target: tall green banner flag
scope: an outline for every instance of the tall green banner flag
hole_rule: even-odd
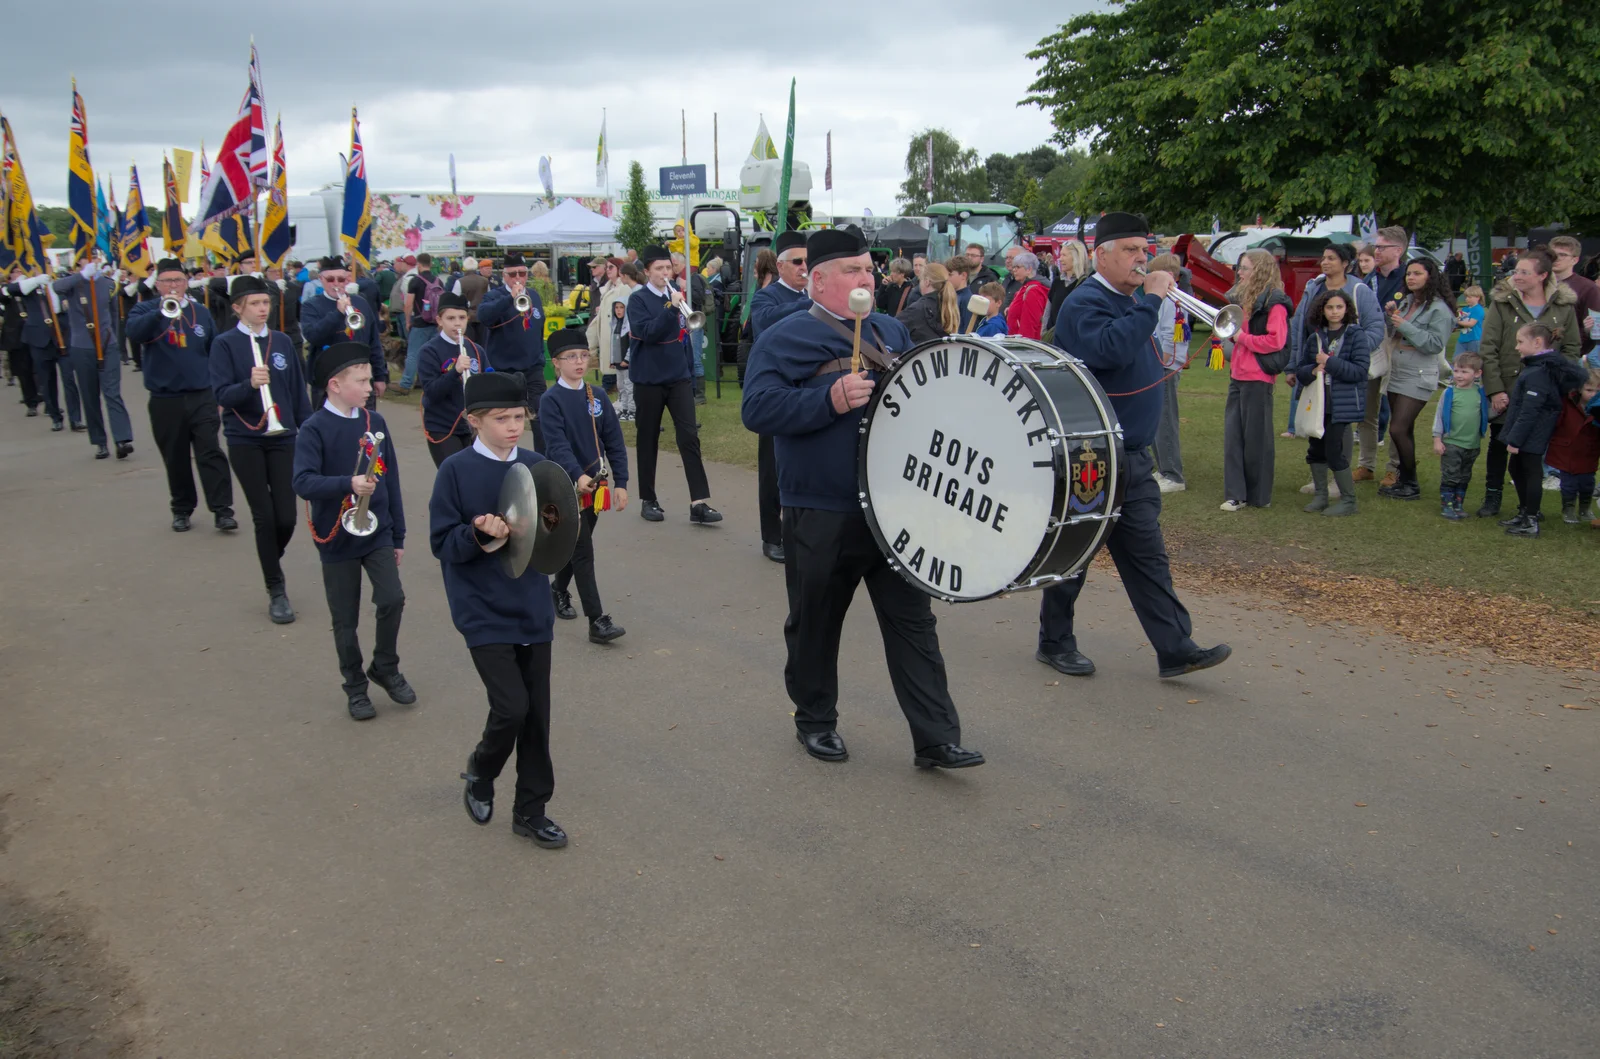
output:
[[[772,231],[773,241],[788,228],[789,197],[793,159],[795,127],[795,79],[792,78],[785,143],[782,159],[782,167],[777,204],[778,216]],[[755,276],[753,267],[748,270],[746,290],[741,313],[741,324],[748,323],[754,291]]]
[[[1468,232],[1466,261],[1468,274],[1472,281],[1487,291],[1492,290],[1494,279],[1494,266],[1492,258],[1492,234],[1489,222],[1485,220],[1478,220]]]

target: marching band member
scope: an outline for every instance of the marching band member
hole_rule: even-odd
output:
[[[292,483],[295,437],[299,426],[312,414],[301,360],[286,336],[266,326],[272,303],[264,280],[242,276],[233,285],[230,295],[239,324],[213,339],[210,355],[210,381],[218,403],[224,408],[224,432],[228,440],[228,457],[251,510],[258,559],[269,596],[269,616],[276,625],[295,621],[280,562],[295,529],[295,499]],[[263,386],[270,390],[272,404],[263,406]],[[281,433],[267,433],[281,426]]]
[[[82,400],[82,411],[96,459],[108,459],[106,424],[100,408],[103,398],[119,460],[133,453],[131,422],[120,392],[121,360],[112,295],[117,285],[100,262],[90,259],[77,271],[53,283],[52,288],[67,306],[70,331],[68,355],[72,370],[63,380],[69,419],[78,420],[80,393]]]
[[[463,380],[471,373],[491,370],[485,350],[465,335],[470,311],[465,296],[447,293],[441,296],[437,312],[439,333],[422,346],[417,377],[422,393],[421,404],[425,440],[436,468],[449,456],[470,445],[472,438],[464,413]]]
[[[190,530],[190,518],[198,502],[190,459],[192,454],[217,530],[237,530],[233,507],[232,478],[219,441],[220,420],[210,378],[209,349],[216,335],[213,321],[206,309],[187,296],[187,278],[180,260],[166,258],[158,263],[154,274],[157,297],[139,302],[132,308],[125,327],[128,339],[135,344],[136,360],[142,367],[152,431],[166,469],[174,532]],[[162,300],[176,298],[180,315],[169,319],[162,310]]]
[[[752,340],[757,339],[768,326],[792,312],[809,310],[812,303],[807,292],[807,264],[804,234],[797,230],[787,230],[779,235],[774,244],[778,265],[778,279],[756,292],[751,301],[750,327]],[[777,466],[772,435],[758,435],[758,502],[763,553],[769,560],[782,564],[785,559],[782,540]]]
[[[527,404],[533,419],[531,425],[535,449],[542,452],[544,445],[537,414],[540,398],[545,391],[544,314],[542,302],[537,292],[527,287],[529,268],[520,254],[512,252],[505,257],[502,267],[503,286],[490,290],[478,306],[478,318],[490,359],[498,371],[522,373],[527,389]],[[527,297],[529,308],[519,311],[516,305],[518,297]]]
[[[341,258],[329,256],[321,259],[319,275],[321,292],[310,297],[303,305],[300,322],[309,360],[313,363],[318,354],[338,342],[355,341],[368,346],[373,372],[373,395],[368,398],[366,408],[376,410],[376,398],[384,393],[389,376],[388,367],[380,337],[378,316],[373,304],[360,294],[347,294],[346,289],[352,275]],[[348,315],[353,310],[360,313],[362,326],[354,331],[349,328]]]
[[[62,431],[63,415],[58,395],[57,378],[58,362],[66,355],[49,276],[45,273],[21,279],[13,270],[12,279],[4,291],[18,300],[22,319],[22,340],[27,345],[34,369],[35,386],[43,402],[46,413],[52,421],[52,431]],[[63,376],[71,370],[68,364],[60,364]],[[74,419],[73,430],[83,430],[82,426]]]
[[[294,448],[293,490],[310,503],[310,528],[320,555],[325,592],[332,618],[333,637],[350,715],[355,720],[371,719],[377,713],[368,695],[368,681],[382,687],[395,703],[410,706],[418,697],[399,670],[397,641],[405,599],[398,571],[403,555],[406,530],[394,441],[381,414],[364,408],[371,389],[370,347],[356,342],[342,342],[322,351],[312,365],[312,385],[326,393],[325,404],[301,424]],[[363,570],[371,584],[377,635],[371,667],[365,670],[358,635]],[[377,520],[376,530],[365,535],[347,532],[341,521],[350,497],[368,497],[368,516]],[[368,445],[369,470],[350,475],[351,455]]]
[[[37,417],[40,396],[35,384],[32,353],[23,335],[26,314],[23,295],[0,288],[0,352],[4,353],[9,376],[19,383],[22,390],[22,399],[27,408],[26,417]],[[8,271],[6,287],[24,279],[24,270],[20,264],[13,263]]]
[[[882,633],[886,660],[897,699],[911,729],[917,767],[963,768],[984,764],[983,754],[960,746],[960,722],[949,690],[930,599],[892,570],[869,529],[858,498],[858,425],[875,384],[872,372],[850,373],[852,350],[851,290],[873,290],[872,262],[864,238],[850,230],[822,229],[811,234],[806,243],[813,308],[778,319],[757,341],[749,356],[742,410],[747,429],[776,436],[789,612],[784,628],[788,652],[784,683],[795,708],[796,737],[809,755],[826,762],[844,762],[849,754],[837,731],[837,658],[843,621],[859,583],[865,581]],[[863,321],[862,358],[877,372],[912,345],[907,329],[892,317],[873,312]]]
[[[544,457],[517,445],[526,423],[526,384],[516,372],[497,371],[470,376],[466,384],[465,407],[477,437],[470,448],[451,456],[438,468],[430,504],[431,553],[440,561],[453,622],[463,636],[488,696],[489,712],[481,739],[463,771],[465,808],[476,824],[488,825],[493,813],[494,783],[515,749],[517,774],[511,830],[547,849],[567,846],[567,834],[545,813],[555,785],[549,747],[551,646],[554,616],[547,577],[530,568],[515,580],[508,577],[494,553],[505,544],[510,531],[498,512],[500,490],[510,463],[538,464]]]
[[[273,266],[266,269],[265,277],[275,289],[274,294],[274,304],[269,317],[270,326],[288,336],[293,347],[298,351],[304,346],[300,323],[301,311],[301,284],[284,276],[281,266]]]

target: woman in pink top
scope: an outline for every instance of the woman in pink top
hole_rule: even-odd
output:
[[[1246,506],[1263,507],[1270,506],[1274,471],[1273,385],[1275,376],[1283,370],[1287,356],[1289,315],[1292,305],[1285,293],[1276,260],[1265,250],[1249,250],[1242,256],[1236,269],[1237,283],[1229,298],[1249,313],[1248,327],[1235,337],[1231,361],[1230,381],[1225,408],[1224,463],[1225,511],[1234,512]]]

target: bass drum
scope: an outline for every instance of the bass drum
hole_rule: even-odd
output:
[[[921,591],[948,602],[974,601],[1060,581],[1083,570],[1107,538],[1120,511],[1125,488],[1125,459],[1121,428],[1105,392],[1080,361],[1051,346],[1024,338],[952,336],[914,346],[881,376],[859,427],[859,496],[868,524],[892,567]]]

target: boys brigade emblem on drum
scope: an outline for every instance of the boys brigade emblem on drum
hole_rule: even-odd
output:
[[[1106,479],[1106,462],[1093,447],[1088,439],[1084,439],[1081,447],[1073,455],[1070,474],[1072,496],[1069,502],[1070,509],[1076,513],[1087,513],[1098,509],[1104,502]]]

